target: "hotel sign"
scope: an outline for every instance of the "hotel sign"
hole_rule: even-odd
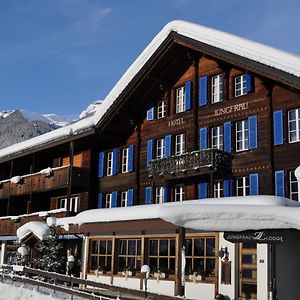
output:
[[[180,119],[176,119],[168,122],[168,127],[173,127],[185,124],[185,122],[183,118],[178,118]]]
[[[231,113],[235,112],[244,111],[242,110],[247,110],[249,105],[249,102],[245,102],[243,103],[237,104],[225,107],[218,109],[215,110],[215,116],[217,116]]]
[[[232,232],[224,232],[224,236],[225,240],[226,240],[233,243],[239,243],[243,242],[262,243],[270,244],[275,243],[283,243],[286,239],[284,231],[268,230],[261,230],[259,231],[254,231]]]

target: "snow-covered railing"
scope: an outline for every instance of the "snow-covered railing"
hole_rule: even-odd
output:
[[[205,149],[203,150],[195,151],[187,153],[180,155],[151,160],[149,163],[149,171],[150,175],[174,175],[178,173],[194,170],[197,171],[201,171],[206,168],[208,168],[211,170],[223,169],[227,169],[231,167],[232,154],[216,149]]]
[[[0,269],[0,278],[6,278],[13,281],[19,281],[27,284],[31,284],[40,287],[45,287],[51,290],[65,293],[71,295],[71,299],[75,296],[87,299],[93,299],[106,300],[121,299],[142,298],[145,296],[145,292],[140,290],[135,290],[127,288],[105,284],[98,282],[65,275],[26,267],[22,268],[18,267],[16,268],[12,265],[2,265]],[[156,300],[173,300],[178,299],[177,297],[165,296],[152,293],[148,293],[149,298]],[[103,296],[109,291],[110,297]]]

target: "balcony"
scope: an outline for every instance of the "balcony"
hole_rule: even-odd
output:
[[[40,172],[32,174],[25,175],[21,177],[19,182],[13,182],[9,179],[0,182],[0,198],[6,198],[10,196],[16,196],[28,194],[32,192],[38,192],[45,191],[67,187],[68,183],[69,172],[70,166],[62,166],[64,167],[52,168],[50,174],[41,174]],[[88,170],[81,168],[73,167],[72,178],[72,187],[83,187],[87,185]]]
[[[232,154],[216,149],[204,149],[206,150],[195,151],[181,155],[168,157],[169,158],[156,159],[149,162],[149,175],[152,176],[158,175],[163,176],[172,176],[174,177],[178,175],[185,176],[188,172],[190,175],[201,174],[205,174],[214,171],[227,171],[231,169]]]

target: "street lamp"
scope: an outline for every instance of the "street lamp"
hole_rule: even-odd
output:
[[[145,292],[145,299],[147,299],[147,282],[149,278],[150,272],[150,267],[147,265],[143,265],[141,268],[141,273],[142,273],[144,278]]]

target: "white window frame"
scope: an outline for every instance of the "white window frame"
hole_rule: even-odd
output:
[[[105,197],[105,208],[111,208],[112,206],[112,193],[108,193],[110,194],[106,194]]]
[[[166,117],[166,100],[159,100],[157,104],[157,119],[160,119]]]
[[[289,143],[299,142],[300,140],[300,108],[288,111],[288,123],[289,139]],[[292,112],[295,112],[295,119],[291,119],[291,116]],[[295,123],[295,129],[292,130],[291,128],[291,124],[294,123]],[[293,139],[291,135],[293,133],[294,133],[295,133],[295,137]]]
[[[179,184],[174,186],[174,200],[175,202],[179,202],[184,201],[185,197],[185,191],[184,186],[183,184]]]
[[[288,198],[295,200],[295,201],[299,201],[298,187],[298,183],[297,179],[294,174],[294,171],[290,171],[289,174],[289,189],[290,197]]]
[[[113,152],[111,151],[112,152],[108,152],[107,155],[107,167],[106,172],[107,170],[107,176],[112,176],[113,174]]]
[[[211,80],[211,101],[212,103],[216,103],[220,102],[224,100],[224,74],[219,74],[217,75],[212,77]]]
[[[163,138],[156,140],[156,159],[162,159],[165,155],[165,139]]]
[[[236,123],[236,152],[248,150],[249,148],[249,128],[248,119],[244,120],[238,121]],[[241,128],[239,131],[238,126],[240,124],[241,124]],[[241,145],[240,147],[240,143],[241,141]]]
[[[123,173],[127,173],[128,171],[129,155],[129,148],[127,147],[128,148],[123,148],[122,151],[121,169],[122,174]]]
[[[155,190],[155,203],[158,204],[164,203],[164,187],[162,186],[158,187],[156,187]]]
[[[176,113],[180,113],[185,111],[186,109],[186,93],[185,86],[183,86],[176,89]]]
[[[121,192],[121,207],[127,207],[128,205],[128,191],[125,191]]]
[[[245,196],[250,195],[250,183],[249,176],[242,176],[244,177],[240,177],[236,178],[236,195],[239,196]],[[241,192],[241,194],[238,193]]]
[[[72,198],[71,196],[69,203],[67,198],[59,198],[59,208],[65,208],[67,211],[76,213],[78,212],[79,202],[80,197],[78,196],[73,196]]]
[[[211,147],[212,149],[216,149],[223,150],[224,143],[223,134],[223,126],[219,126],[211,128]]]
[[[214,198],[219,198],[224,197],[224,181],[222,180],[217,180],[215,181],[214,182]]]
[[[183,133],[181,134],[179,134],[175,136],[175,155],[181,155],[185,153],[186,152],[185,147],[186,146],[185,141],[185,134]]]
[[[235,78],[235,97],[243,96],[243,95],[247,94],[246,79],[246,74],[242,74],[244,75],[240,75],[236,77]]]
[[[67,198],[59,198],[59,203],[58,208],[63,208],[67,210]]]

